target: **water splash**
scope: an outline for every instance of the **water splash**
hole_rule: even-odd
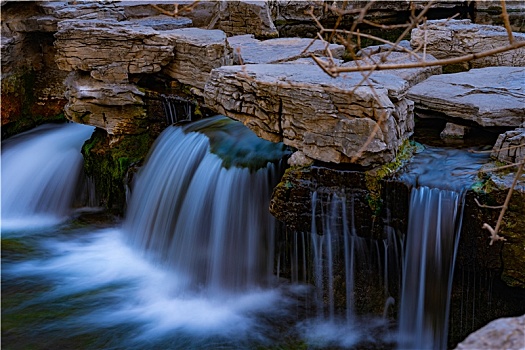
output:
[[[242,290],[266,284],[272,279],[273,261],[267,258],[273,256],[275,221],[268,210],[271,191],[278,181],[280,172],[273,161],[286,155],[282,146],[259,139],[246,127],[223,116],[219,116],[182,127],[169,127],[159,137],[145,165],[138,175],[124,227],[129,233],[131,243],[160,264],[170,266],[184,282],[182,289],[220,291]],[[210,149],[224,149],[223,140],[229,141],[226,154],[234,160],[227,161],[212,153]],[[259,163],[258,167],[249,168],[240,166],[252,159]],[[238,157],[231,157],[238,153],[245,155],[241,163],[237,163]],[[241,142],[235,143],[230,140],[233,133]],[[259,162],[266,157],[263,167]],[[212,138],[204,133],[212,133]]]
[[[70,213],[80,178],[83,160],[80,150],[83,143],[92,133],[95,127],[72,123],[65,124],[51,124],[43,125],[2,142],[2,167],[1,171],[2,191],[1,197],[2,209],[2,229],[52,225],[64,220]]]

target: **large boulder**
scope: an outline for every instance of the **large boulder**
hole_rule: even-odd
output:
[[[471,54],[482,53],[482,52],[509,45],[509,41],[507,33],[504,27],[496,26],[472,24],[469,20],[450,20],[436,20],[428,21],[412,30],[411,37],[411,43],[412,47],[425,47],[426,52],[439,59],[451,58]],[[525,66],[525,47],[477,59],[464,63],[465,68],[478,68],[496,66]],[[525,41],[525,33],[513,33],[514,40],[519,41]]]
[[[521,349],[525,348],[525,315],[509,318],[502,318],[491,322],[484,327],[471,334],[455,348],[458,350],[469,350],[492,349]]]
[[[435,75],[411,88],[407,97],[414,102],[416,110],[422,114],[431,114],[436,113],[474,123],[484,127],[519,127],[525,120],[525,67],[487,67],[454,74]]]
[[[394,75],[388,74],[372,74],[370,85],[359,85],[362,80],[361,74],[344,74],[337,78],[331,78],[317,66],[301,64],[261,64],[240,66],[224,67],[213,70],[205,88],[205,103],[212,109],[242,122],[250,128],[259,136],[268,140],[277,142],[281,141],[300,150],[310,158],[333,163],[346,163],[354,161],[363,166],[369,166],[386,163],[393,159],[401,143],[411,135],[413,126],[412,102],[404,98],[409,86],[408,82]]]

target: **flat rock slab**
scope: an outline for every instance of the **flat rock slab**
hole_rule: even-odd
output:
[[[228,42],[234,50],[235,56],[235,64],[279,63],[294,60],[305,57],[309,57],[311,53],[317,56],[328,56],[324,51],[329,50],[334,58],[339,59],[344,53],[345,49],[343,45],[332,44],[319,40],[315,40],[303,38],[282,38],[265,40],[263,41],[255,39],[252,35],[242,35],[228,38]]]
[[[233,66],[214,69],[205,87],[204,95],[207,106],[225,115],[241,121],[261,137],[274,142],[281,141],[300,150],[310,158],[332,163],[347,163],[364,148],[356,163],[365,166],[381,164],[392,160],[400,144],[411,134],[413,124],[412,103],[404,98],[409,85],[406,81],[394,75],[384,74],[372,75],[373,82],[371,86],[357,85],[363,80],[360,73],[344,74],[337,78],[331,78],[317,66],[301,64],[257,64],[255,65]],[[368,144],[368,139],[374,130],[377,131]]]
[[[483,127],[503,126],[508,127],[519,127],[525,120],[525,67],[487,67],[454,74],[438,75],[433,76],[411,88],[408,94],[408,98],[415,102],[415,108],[425,113],[439,112],[451,117],[459,118],[468,121],[472,121]]]

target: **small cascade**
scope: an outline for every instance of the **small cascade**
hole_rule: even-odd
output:
[[[268,211],[270,195],[280,176],[279,161],[286,153],[282,145],[262,140],[240,123],[219,115],[186,125],[169,127],[159,136],[144,166],[137,175],[124,227],[132,244],[159,264],[166,265],[175,271],[183,290],[203,290],[224,291],[241,290],[269,283],[273,272],[273,256],[275,221]]]
[[[167,125],[171,125],[180,122],[189,122],[195,120],[193,119],[195,106],[189,101],[178,96],[172,95],[166,95],[162,94],[161,96],[163,108],[165,113]]]
[[[332,322],[338,319],[344,319],[347,323],[355,319],[356,309],[369,311],[377,310],[378,305],[383,305],[387,308],[396,301],[390,294],[390,287],[391,283],[398,284],[394,279],[398,276],[398,243],[394,232],[387,232],[385,240],[369,240],[357,235],[355,224],[354,197],[350,194],[339,194],[335,193],[321,195],[317,192],[312,192],[312,221],[311,246],[313,265],[312,269],[313,281],[315,288],[315,298],[314,302],[317,312],[317,317]],[[320,217],[322,221],[318,223],[316,217]]]
[[[2,167],[1,171],[2,191],[1,199],[2,209],[2,228],[36,225],[41,225],[45,223],[53,224],[62,220],[69,215],[81,177],[83,159],[80,151],[83,144],[91,135],[94,127],[73,123],[65,124],[46,124],[33,129],[2,142]]]
[[[458,192],[426,187],[412,189],[411,198],[409,224],[405,251],[399,330],[400,334],[399,349],[442,349],[447,348],[449,296],[451,289],[455,254],[459,240],[459,232],[461,228],[461,206],[462,197]]]
[[[404,249],[401,303],[399,310],[399,328],[398,349],[447,349],[448,325],[448,318],[455,258],[461,229],[465,188],[473,181],[473,171],[479,168],[487,156],[451,149],[439,149],[432,147],[428,148],[412,160],[401,179],[413,186],[410,199],[408,231],[405,238]]]

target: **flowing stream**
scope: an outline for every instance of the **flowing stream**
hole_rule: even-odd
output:
[[[462,215],[465,189],[473,183],[476,170],[486,161],[487,155],[470,153],[463,150],[428,147],[421,154],[416,155],[401,178],[413,186],[410,201],[408,231],[405,238],[403,261],[403,275],[401,301],[399,312],[399,336],[398,345],[399,349],[447,349],[448,320],[454,265],[462,222]]]
[[[358,298],[372,297],[368,291],[355,289],[357,278],[379,276],[370,283],[378,287],[377,297],[388,309],[394,306],[390,276],[401,275],[397,257],[403,255],[403,293],[400,307],[400,348],[442,348],[446,339],[447,299],[461,214],[461,190],[472,176],[456,177],[454,181],[434,179],[435,166],[429,159],[437,158],[443,172],[458,171],[458,164],[478,163],[480,156],[463,160],[465,152],[445,153],[438,149],[429,149],[411,163],[404,179],[413,185],[409,230],[403,249],[393,232],[388,232],[384,240],[368,241],[358,236],[353,217],[353,193],[312,193],[312,213],[322,212],[322,223],[313,222],[312,227],[321,227],[323,232],[294,235],[296,264],[290,281],[278,278],[279,267],[274,265],[274,249],[278,225],[268,211],[270,196],[283,171],[281,163],[287,152],[286,148],[259,139],[240,123],[219,116],[180,126],[169,126],[156,141],[143,167],[135,177],[124,222],[110,222],[96,213],[74,210],[72,206],[76,191],[82,179],[80,147],[94,129],[77,124],[47,125],[2,142],[2,343],[4,349],[267,349],[286,348],[339,349],[392,349],[398,340],[382,317],[356,316],[354,308]],[[432,181],[454,183],[453,188],[438,189]],[[312,270],[300,258],[308,255],[312,251]],[[343,296],[337,295],[334,288],[337,284],[345,286]],[[304,283],[312,273],[313,286]],[[438,281],[443,288],[429,290]]]

